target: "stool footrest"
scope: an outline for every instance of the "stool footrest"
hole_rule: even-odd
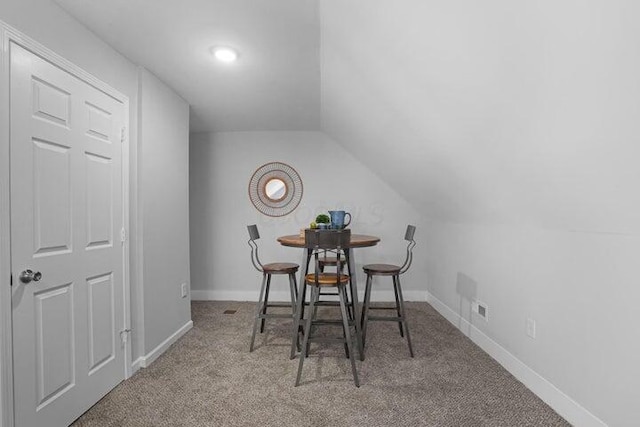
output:
[[[260,313],[259,318],[262,319],[276,318],[289,319],[293,318],[295,316],[292,314],[274,314],[268,313],[266,314]]]
[[[397,310],[397,307],[387,307],[373,306],[369,306],[368,309],[371,310]]]
[[[268,302],[267,307],[277,307],[288,308],[292,308],[292,307],[291,303],[269,303]]]
[[[319,325],[342,325],[343,323],[344,322],[340,319],[323,319],[319,320],[312,320],[312,326]]]
[[[334,306],[339,307],[341,302],[337,301],[319,301],[314,305],[317,306]],[[352,307],[352,304],[353,303],[349,302],[344,304],[347,307]],[[309,307],[310,303],[306,302],[305,302],[305,306]]]
[[[390,321],[399,322],[405,320],[401,317],[381,316],[369,316],[368,315],[367,320],[372,321]]]
[[[340,306],[340,302],[338,301],[319,301],[314,305],[319,306],[335,306],[339,307]],[[349,303],[345,303],[345,306],[348,307],[352,306],[352,304],[350,301]]]
[[[317,337],[310,336],[308,339],[309,342],[339,342],[346,343],[344,337],[327,337],[315,336]]]

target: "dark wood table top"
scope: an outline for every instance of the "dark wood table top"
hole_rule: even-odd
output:
[[[356,234],[351,234],[350,247],[366,247],[375,246],[380,241],[379,237],[375,236]],[[276,240],[284,246],[303,248],[305,247],[305,238],[298,235],[289,235],[278,237]]]

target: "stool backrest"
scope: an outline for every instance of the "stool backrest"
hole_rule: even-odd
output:
[[[340,250],[348,247],[350,243],[351,231],[350,229],[335,230],[327,230],[305,229],[305,247],[311,249],[334,250]]]
[[[253,241],[260,239],[260,235],[258,231],[257,225],[253,224],[255,225],[251,225],[247,226],[248,232],[249,232],[250,240],[255,240]]]
[[[408,225],[405,234],[405,240],[409,241],[413,241],[416,228],[416,227],[412,225]]]
[[[350,246],[351,233],[351,229],[333,230],[327,230],[305,229],[305,247],[312,250],[315,261],[315,281],[318,282],[318,275],[321,274],[320,268],[319,255],[327,250],[336,251],[337,266],[336,283],[337,285],[342,272],[341,253]],[[348,251],[345,251],[345,259]]]
[[[405,234],[405,240],[409,242],[407,247],[406,254],[406,258],[404,263],[401,269],[400,274],[404,273],[410,268],[412,261],[412,253],[413,249],[416,245],[414,238],[416,227],[412,225],[408,225]]]
[[[258,247],[255,241],[259,239],[260,237],[258,230],[257,225],[248,225],[247,227],[249,234],[249,239],[248,243],[251,248],[251,260],[253,265],[258,271],[263,272],[263,268],[262,264],[259,259],[258,254]]]

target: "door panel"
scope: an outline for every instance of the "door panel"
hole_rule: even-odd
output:
[[[73,319],[73,289],[72,284],[63,284],[65,285],[34,294],[35,304],[36,354],[36,386],[38,393],[38,407],[42,407],[50,403],[75,385],[74,377],[75,369],[74,347],[75,337]]]
[[[91,375],[115,357],[114,314],[114,292],[113,287],[112,274],[110,273],[104,275],[92,278],[87,280],[88,295],[89,347],[89,374]]]
[[[112,114],[109,112],[104,110],[99,107],[88,102],[86,102],[86,106],[89,117],[89,124],[87,134],[97,139],[110,143],[110,139],[112,124]]]
[[[112,160],[95,154],[85,153],[86,162],[85,166],[87,173],[86,177],[87,193],[87,249],[103,248],[108,247],[113,245],[113,215],[112,190],[110,187],[112,173]]]
[[[124,378],[124,349],[118,333],[124,328],[124,306],[123,248],[114,238],[123,225],[122,186],[122,146],[120,137],[125,111],[123,104],[12,42],[10,46],[11,225],[13,327],[15,427],[66,426],[79,416]],[[27,269],[42,272],[42,280],[25,284],[17,280],[20,272]]]
[[[71,227],[71,170],[70,148],[44,140],[33,139],[34,197],[33,201],[34,217],[34,243],[36,256],[50,256],[71,251],[72,244]]]
[[[33,115],[38,118],[68,128],[69,124],[70,94],[64,90],[51,83],[32,76],[33,92]]]

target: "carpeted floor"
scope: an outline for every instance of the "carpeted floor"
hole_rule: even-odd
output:
[[[340,344],[323,344],[321,349],[312,345],[312,355],[305,361],[302,384],[294,388],[298,359],[289,360],[290,321],[276,320],[267,323],[265,334],[258,336],[256,350],[249,354],[248,349],[255,303],[238,302],[192,302],[194,328],[154,363],[117,387],[73,424],[73,426],[216,426],[440,426],[509,426],[568,426],[564,420],[442,317],[427,303],[406,303],[416,358],[410,359],[405,341],[399,335],[396,323],[374,322],[369,325],[365,362],[358,362],[361,385],[359,389],[354,386],[349,364]],[[235,314],[222,314],[226,310],[237,310]]]

